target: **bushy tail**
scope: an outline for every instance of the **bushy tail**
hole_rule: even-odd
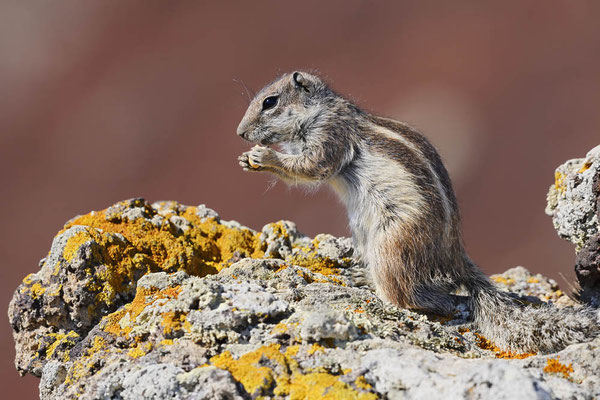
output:
[[[471,283],[467,289],[470,291],[470,307],[474,321],[481,334],[503,350],[522,353],[529,352],[549,353],[558,351],[570,344],[588,341],[600,334],[598,311],[586,307],[576,308],[560,308],[547,304],[543,304],[539,306],[524,306],[518,303],[507,294],[498,290],[481,272],[476,280]]]

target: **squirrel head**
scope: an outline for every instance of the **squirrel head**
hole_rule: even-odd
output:
[[[317,76],[304,72],[294,72],[285,74],[260,90],[254,97],[237,129],[237,134],[248,141],[263,145],[268,145],[285,142],[292,142],[302,140],[309,124],[314,117],[320,102],[328,95],[330,91],[323,81]]]

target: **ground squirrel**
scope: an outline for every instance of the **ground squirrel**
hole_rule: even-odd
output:
[[[424,136],[403,123],[369,114],[331,90],[318,76],[303,72],[294,72],[280,77],[258,92],[249,106],[237,130],[239,136],[258,145],[239,157],[239,163],[246,171],[267,171],[290,183],[328,183],[346,206],[357,256],[370,270],[379,296],[399,306],[445,315],[453,311],[456,298],[451,294],[460,289],[467,290],[472,319],[481,333],[503,350],[551,353],[571,343],[588,340],[599,334],[598,314],[590,308],[561,309],[548,305],[537,307],[519,305],[508,295],[498,290],[466,254],[461,236],[459,209],[448,174],[436,150]],[[266,147],[278,144],[283,152]]]

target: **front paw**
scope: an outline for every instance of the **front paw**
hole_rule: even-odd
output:
[[[270,163],[272,156],[273,150],[266,147],[259,146],[257,145],[249,151],[244,153],[238,157],[239,163],[245,171],[260,171],[265,169]]]
[[[251,171],[255,170],[250,164],[249,157],[249,153],[251,152],[246,152],[244,153],[238,157],[239,164],[243,169],[245,171]]]

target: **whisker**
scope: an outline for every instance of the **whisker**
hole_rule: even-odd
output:
[[[241,79],[234,78],[233,81],[239,84],[243,87],[248,98],[248,102],[250,105],[250,103],[254,97],[255,93],[249,89]]]
[[[271,190],[275,187],[277,183],[277,179],[274,179],[269,182],[269,183],[263,194],[263,195],[270,191]]]

